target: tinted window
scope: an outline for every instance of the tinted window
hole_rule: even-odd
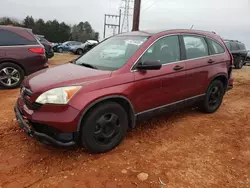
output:
[[[243,43],[239,43],[239,46],[240,50],[246,50],[246,48],[244,44]]]
[[[208,56],[208,47],[206,42],[204,38],[203,37],[195,36],[183,36],[185,48],[186,50],[186,58],[189,59],[197,58],[201,57]]]
[[[239,50],[239,47],[236,42],[230,42],[232,51],[236,51]]]
[[[160,60],[160,64],[164,64],[172,62],[180,61],[180,50],[178,36],[168,36],[159,40],[152,45],[144,54],[141,59],[142,63],[143,62],[147,60]]]
[[[217,42],[213,41],[215,40],[208,39],[207,40],[209,44],[210,49],[210,53],[213,55],[214,54],[220,54],[225,52],[224,48]]]
[[[5,30],[0,29],[0,46],[7,46],[24,45],[33,45],[37,43],[35,41],[31,41],[22,36],[18,35],[18,34],[11,31]]]
[[[40,41],[45,43],[49,43],[49,41],[44,38],[41,38]]]

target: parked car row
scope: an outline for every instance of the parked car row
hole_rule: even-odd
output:
[[[98,42],[94,40],[88,40],[84,43],[75,41],[67,41],[63,43],[60,43],[54,44],[53,49],[56,52],[60,53],[67,52],[71,52],[78,55],[81,55],[85,53],[91,49],[98,44]]]
[[[21,87],[20,95],[14,108],[17,120],[26,133],[42,142],[68,147],[75,145],[84,146],[89,152],[98,153],[110,151],[121,143],[125,136],[128,129],[136,127],[136,120],[166,111],[170,111],[188,105],[196,105],[205,113],[213,113],[221,106],[225,93],[233,87],[232,71],[233,57],[221,37],[214,33],[192,30],[170,30],[152,33],[148,31],[124,33],[108,38],[86,53],[70,63],[42,70],[25,78]]]
[[[72,41],[69,41],[62,43],[54,47],[54,49],[55,51],[60,53],[67,52],[70,50],[70,47],[75,46],[77,46],[83,44],[82,42]]]
[[[76,45],[70,46],[69,51],[75,54],[80,55],[81,55],[87,52],[98,44],[98,41],[92,40],[87,40],[86,42],[79,45]]]

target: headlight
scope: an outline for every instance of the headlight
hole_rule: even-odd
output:
[[[68,87],[64,87],[52,89],[47,91],[42,94],[36,99],[36,103],[44,104],[48,103],[53,104],[67,104],[68,102],[73,96],[81,87],[82,86],[70,86]]]

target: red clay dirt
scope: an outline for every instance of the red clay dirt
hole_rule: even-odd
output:
[[[35,187],[56,187],[60,188],[87,187],[105,187],[109,188],[120,187],[140,187],[145,188],[149,187],[184,188],[220,188],[231,187],[246,188],[250,187],[250,71],[250,67],[246,66],[241,70],[234,70],[235,88],[226,94],[223,104],[215,114],[203,114],[194,109],[188,109],[155,118],[153,120],[138,124],[136,129],[129,132],[122,144],[109,153],[97,155],[90,155],[83,149],[78,148],[66,149],[61,149],[43,145],[27,135],[19,128],[12,109],[20,90],[0,90],[0,187],[6,188]],[[53,65],[65,62],[77,56],[59,54],[49,61]],[[148,173],[148,179],[142,182],[136,176],[141,172]]]

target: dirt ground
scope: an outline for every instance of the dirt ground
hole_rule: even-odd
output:
[[[120,187],[140,187],[145,188],[149,187],[184,188],[217,188],[221,187],[244,188],[250,188],[250,67],[246,66],[241,70],[234,70],[235,84],[234,89],[227,93],[220,109],[214,114],[203,114],[193,109],[187,109],[156,118],[151,121],[138,124],[136,129],[130,132],[120,146],[108,153],[99,155],[90,155],[83,149],[78,148],[66,149],[60,149],[43,145],[27,135],[19,128],[14,116],[13,107],[20,90],[0,90],[0,187],[9,188],[14,187],[56,187],[61,188],[82,187],[105,187],[109,188]],[[66,62],[76,56],[61,54],[50,60],[50,64],[54,65]],[[148,179],[142,182],[136,176],[142,172],[148,173]]]

